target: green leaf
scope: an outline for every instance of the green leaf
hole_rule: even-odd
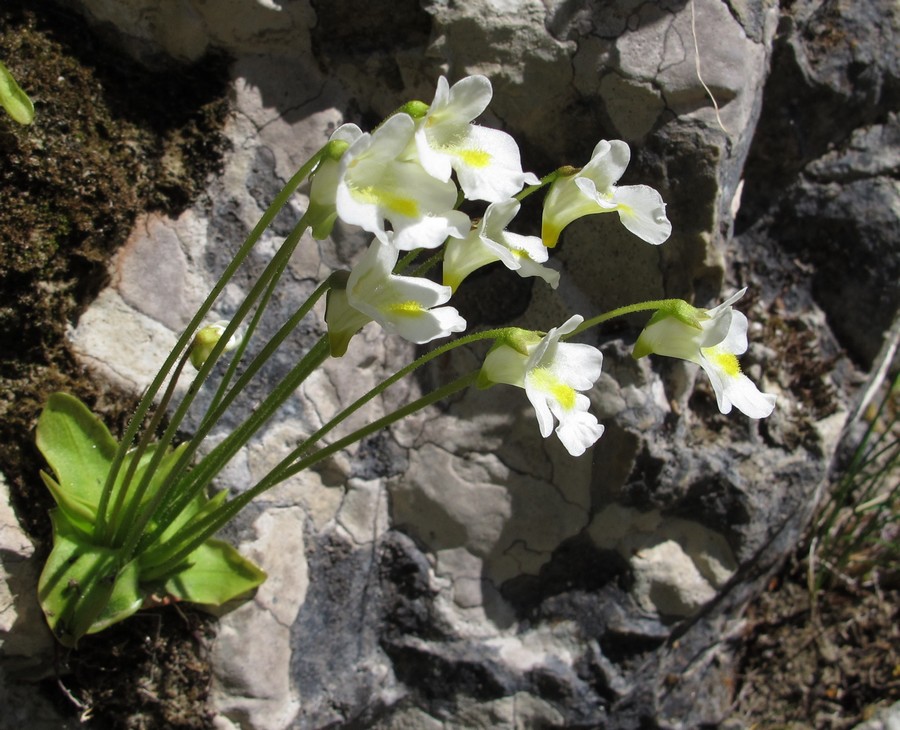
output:
[[[54,546],[41,574],[38,584],[38,597],[48,623],[58,640],[66,646],[74,647],[84,634],[95,633],[133,614],[142,605],[143,597],[139,586],[137,561],[132,561],[123,565],[121,555],[118,550],[92,544],[83,534],[72,528],[58,510],[52,510],[51,515],[54,533]]]
[[[168,450],[157,466],[152,477],[142,504],[150,500],[157,492],[166,478],[173,469],[187,447],[189,442],[180,443],[175,449]],[[142,464],[139,468],[135,476],[135,483],[139,483],[143,475],[146,468],[146,464]],[[148,454],[156,448],[156,443],[146,450]],[[149,462],[149,458],[145,461]]]
[[[59,490],[50,489],[56,499],[61,492],[66,495],[56,503],[68,513],[74,505],[93,506],[94,519],[106,478],[117,448],[117,443],[103,423],[78,399],[65,393],[55,393],[50,396],[38,422],[36,434],[37,446],[53,470]]]
[[[76,495],[68,492],[61,487],[58,482],[45,472],[41,471],[40,476],[56,502],[61,513],[69,523],[87,536],[91,534],[96,520],[97,505],[87,503]]]
[[[70,522],[90,534],[96,521],[102,491],[118,444],[103,423],[79,399],[64,393],[56,393],[50,396],[38,422],[36,440],[38,447],[50,465],[56,478],[41,473],[45,484]],[[188,445],[184,443],[175,449],[168,451],[157,466],[142,500],[144,504],[153,497]],[[157,449],[157,444],[151,444],[142,455],[131,482],[132,486],[140,483]],[[130,451],[123,460],[110,502],[113,505],[135,454]]]
[[[165,592],[178,599],[210,607],[218,607],[255,589],[267,578],[266,572],[244,557],[229,544],[211,537],[188,557],[186,566],[165,582]]]
[[[177,533],[188,531],[191,524],[222,505],[228,494],[223,491],[211,499],[200,493],[169,524],[155,545],[135,556],[124,554],[119,547],[95,544],[94,530],[101,494],[118,445],[107,429],[77,398],[61,393],[51,395],[37,425],[37,443],[54,474],[40,473],[58,506],[51,512],[54,545],[39,581],[39,600],[51,629],[63,645],[74,646],[83,635],[94,633],[135,613],[153,591],[209,607],[218,607],[253,590],[266,579],[265,573],[226,543],[211,538],[194,551],[174,570],[154,573],[153,569],[183,548]],[[147,507],[188,446],[183,444],[163,455],[148,483],[141,506]],[[140,483],[159,445],[149,445],[135,469],[132,484]],[[125,457],[109,505],[114,506],[123,479],[136,455],[131,451]],[[121,515],[132,514],[126,507],[136,496],[133,491],[126,495]],[[168,498],[177,499],[178,491],[176,487]],[[126,530],[114,530],[113,535],[126,534]],[[166,500],[155,509],[164,509]]]
[[[3,63],[0,61],[0,106],[4,107],[14,121],[24,125],[30,124],[34,117],[34,107],[30,99],[20,87]]]
[[[190,535],[179,535],[183,528],[187,528],[190,523],[195,523],[220,506],[227,499],[227,492],[221,491],[209,500],[203,493],[195,496],[165,529],[153,544],[139,549],[139,559],[142,573],[152,575],[158,572],[158,568],[173,558],[176,554],[180,552],[190,539]],[[186,529],[186,534],[191,531]]]
[[[141,500],[141,508],[152,499],[172,470],[188,444],[188,442],[184,442],[174,449],[167,450],[165,454],[157,465]],[[149,464],[158,448],[158,444],[150,444],[144,452],[132,478],[130,486],[134,490],[142,482]],[[135,453],[131,451],[125,456],[114,487],[111,503],[115,503],[115,498],[119,493],[124,478],[128,471]],[[124,501],[125,508],[134,499],[135,495],[132,491]],[[115,524],[122,519],[121,515],[118,519],[110,518]]]

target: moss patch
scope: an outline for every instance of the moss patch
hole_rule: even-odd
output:
[[[29,433],[46,394],[60,388],[72,390],[109,418],[113,426],[125,419],[131,405],[118,394],[103,392],[80,373],[68,352],[64,333],[106,282],[108,258],[126,237],[139,211],[156,209],[175,214],[197,196],[206,177],[218,166],[224,141],[220,131],[228,108],[224,98],[227,75],[224,60],[209,59],[198,66],[149,72],[97,41],[79,18],[57,9],[28,10],[23,0],[9,0],[0,11],[0,55],[36,105],[35,124],[22,128],[4,116],[0,121],[0,303],[0,468],[11,479],[14,491],[26,502],[45,499],[35,471],[38,464]],[[26,528],[39,537],[48,534],[43,511],[23,513]]]

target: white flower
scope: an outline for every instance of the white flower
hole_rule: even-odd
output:
[[[719,409],[724,414],[729,413],[733,406],[751,418],[765,418],[773,412],[776,399],[774,395],[762,393],[753,382],[742,373],[737,357],[748,349],[747,333],[748,325],[747,318],[740,312],[733,310],[731,305],[742,297],[747,289],[742,289],[717,307],[704,311],[694,309],[699,327],[692,325],[668,312],[659,310],[636,341],[633,354],[636,359],[652,353],[687,360],[699,364],[708,376],[715,392]]]
[[[417,161],[400,157],[411,142],[416,125],[408,114],[396,114],[385,121],[375,132],[362,134],[352,143],[341,158],[336,189],[336,210],[343,221],[360,227],[384,240],[390,239],[401,250],[438,247],[449,235],[464,237],[471,223],[467,215],[454,209],[457,199],[457,188],[452,182],[439,180],[427,173]],[[392,232],[389,236],[384,221],[390,221]]]
[[[455,308],[440,306],[448,301],[452,293],[450,289],[423,278],[394,275],[392,271],[398,260],[397,248],[376,239],[353,269],[347,279],[345,295],[337,288],[329,292],[326,314],[332,353],[338,357],[346,351],[347,341],[368,321],[375,320],[387,331],[398,334],[411,342],[421,344],[465,330],[466,323]]]
[[[513,199],[490,204],[483,217],[465,239],[452,238],[446,243],[444,259],[443,282],[455,291],[461,282],[471,273],[481,267],[500,260],[506,267],[524,277],[538,276],[548,282],[553,289],[559,284],[559,273],[542,265],[548,258],[548,251],[539,238],[509,232],[504,229],[519,211],[520,203]]]
[[[617,212],[623,225],[634,234],[652,244],[661,244],[670,236],[672,227],[665,213],[665,205],[659,193],[653,188],[643,185],[617,187],[616,183],[624,172],[630,160],[630,149],[625,142],[617,140],[609,141],[602,140],[596,145],[589,163],[574,175],[562,176],[552,183],[544,203],[542,230],[542,240],[547,247],[555,246],[562,231],[572,221],[589,214]]]
[[[486,77],[478,75],[464,78],[450,87],[445,77],[439,78],[434,99],[416,131],[415,142],[421,164],[431,175],[442,181],[449,181],[452,169],[456,171],[460,186],[468,199],[498,202],[512,197],[527,184],[531,185],[539,183],[537,176],[522,171],[520,155],[516,141],[505,132],[471,124],[487,107],[492,97],[491,83]]]
[[[548,437],[553,429],[554,417],[559,423],[555,431],[564,446],[573,457],[581,455],[600,438],[605,429],[588,410],[589,398],[579,391],[589,390],[601,374],[602,353],[590,345],[559,342],[561,336],[573,331],[584,319],[576,314],[560,327],[552,329],[541,339],[534,333],[517,330],[505,341],[500,341],[487,355],[479,377],[479,385],[486,387],[494,383],[504,383],[523,388],[535,411],[542,437]]]
[[[340,158],[326,155],[319,163],[311,179],[308,209],[306,215],[313,237],[322,240],[330,234],[337,216],[336,197],[341,165]],[[348,123],[337,128],[330,137],[328,142],[341,142],[349,146],[364,134],[356,124]]]

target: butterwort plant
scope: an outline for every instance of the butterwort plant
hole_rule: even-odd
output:
[[[451,299],[472,272],[498,262],[512,272],[556,289],[561,276],[548,259],[564,228],[582,216],[614,212],[635,238],[660,246],[672,231],[660,193],[646,185],[618,186],[631,156],[627,143],[601,140],[584,168],[563,166],[541,178],[523,169],[518,146],[509,133],[475,124],[493,97],[489,79],[472,75],[452,85],[441,77],[432,103],[410,101],[370,132],[350,123],[340,126],[277,195],[193,317],[145,393],[119,441],[80,401],[61,392],[50,397],[38,422],[37,443],[50,468],[41,475],[56,503],[51,515],[54,545],[39,581],[39,596],[47,621],[60,641],[69,646],[157,601],[182,600],[214,609],[249,595],[266,577],[262,570],[214,535],[251,501],[270,488],[410,414],[469,387],[511,386],[522,389],[544,438],[555,435],[572,457],[586,453],[605,432],[590,408],[589,393],[602,373],[603,356],[597,347],[569,340],[615,317],[642,311],[653,314],[635,346],[634,356],[663,355],[696,362],[710,378],[723,414],[735,407],[754,419],[771,414],[775,397],[760,392],[741,371],[737,357],[747,349],[747,319],[732,308],[743,292],[706,311],[676,299],[632,303],[587,319],[578,313],[546,332],[510,327],[471,332]],[[374,322],[390,335],[432,347],[373,388],[298,443],[255,484],[236,495],[213,490],[214,481],[228,463],[326,359],[345,356],[359,331]],[[332,271],[267,340],[257,337],[259,324],[304,233],[325,239],[337,220],[371,234],[370,245],[351,269]],[[432,360],[479,342],[489,344],[482,365],[349,433],[333,437],[333,431],[380,394]],[[199,449],[230,407],[282,345],[325,297],[325,331],[281,380],[270,385],[246,419],[208,449]],[[223,292],[279,212],[303,183],[308,185],[308,208],[227,320],[209,322]],[[537,191],[544,191],[541,235],[529,235],[515,220]],[[190,440],[176,442],[181,425],[189,411],[197,425]],[[202,410],[195,399],[202,388],[209,393]],[[193,372],[188,388],[176,385]]]

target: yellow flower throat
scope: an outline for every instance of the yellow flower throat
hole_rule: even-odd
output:
[[[729,376],[735,377],[741,374],[741,370],[739,362],[736,356],[732,353],[719,351],[717,347],[702,348],[703,354]]]
[[[546,368],[542,367],[538,367],[531,371],[529,378],[537,389],[543,392],[549,393],[565,410],[570,410],[575,407],[576,399],[576,391],[571,387],[562,382],[557,378]]]

